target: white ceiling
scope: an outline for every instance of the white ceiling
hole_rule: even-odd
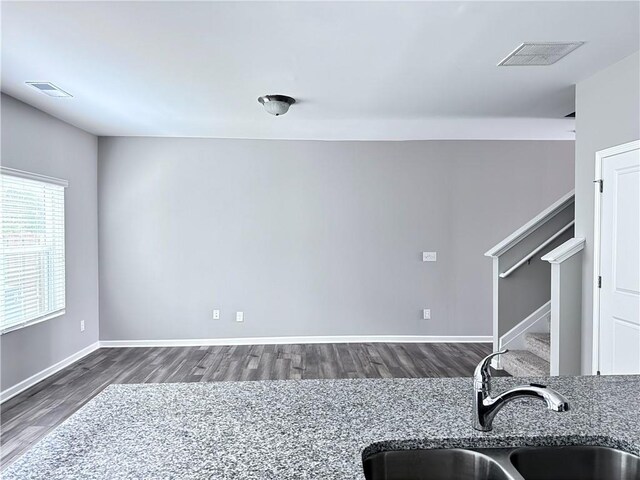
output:
[[[569,2],[353,2],[2,2],[2,91],[97,135],[127,135],[313,139],[371,139],[500,138],[573,139],[573,120],[562,118],[574,109],[574,84],[639,49],[639,2]],[[577,41],[587,43],[558,63],[548,67],[495,67],[499,61],[524,41]],[[270,93],[288,94],[298,99],[287,115],[278,118],[266,114],[256,97]],[[26,86],[24,81],[50,81],[74,95],[72,99],[52,99]]]

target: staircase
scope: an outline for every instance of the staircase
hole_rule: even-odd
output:
[[[550,376],[550,333],[527,333],[525,336],[525,342],[526,350],[510,350],[508,353],[501,356],[501,364],[503,369],[510,374],[514,376],[533,377]]]
[[[492,258],[493,304],[493,351],[508,349],[509,353],[493,361],[494,368],[502,369],[514,376],[528,376],[535,377],[557,375],[579,374],[580,347],[579,342],[581,291],[581,272],[578,276],[578,257],[572,258],[582,247],[574,237],[575,211],[575,195],[572,190],[486,252],[485,256]],[[562,323],[559,317],[559,311],[563,312]],[[549,332],[555,337],[552,344]]]

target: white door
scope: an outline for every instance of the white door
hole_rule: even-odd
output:
[[[640,374],[640,153],[638,141],[620,147],[616,147],[599,153],[602,177],[600,224],[600,331],[599,335],[600,369],[601,374]]]

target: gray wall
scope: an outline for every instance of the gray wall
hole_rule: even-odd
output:
[[[594,185],[595,153],[600,150],[635,140],[640,137],[640,53],[636,53],[576,85],[576,150],[575,173],[576,195],[576,237],[585,237],[586,241],[583,257],[582,346],[582,373],[591,373],[593,334],[593,291]]]
[[[27,171],[65,179],[69,181],[65,202],[66,256],[66,315],[4,334],[0,338],[0,353],[1,357],[0,388],[4,390],[81,350],[98,340],[98,251],[97,212],[97,138],[8,96],[2,94],[1,101],[2,165]],[[85,332],[80,331],[80,320],[85,320]]]
[[[141,138],[100,138],[99,143],[100,289],[100,339],[111,340],[248,337],[261,336],[406,334],[415,335],[491,335],[491,260],[482,256],[486,250],[574,187],[574,142],[498,142],[494,141],[418,142],[340,142]],[[422,263],[422,250],[438,250],[438,263]],[[432,308],[432,321],[421,321],[421,308]],[[235,310],[245,311],[245,323],[234,322]],[[223,310],[220,321],[210,319],[214,306]]]

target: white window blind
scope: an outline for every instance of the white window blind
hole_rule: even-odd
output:
[[[0,334],[64,313],[65,305],[65,257],[64,202],[65,181],[5,168],[1,168],[0,176]]]

